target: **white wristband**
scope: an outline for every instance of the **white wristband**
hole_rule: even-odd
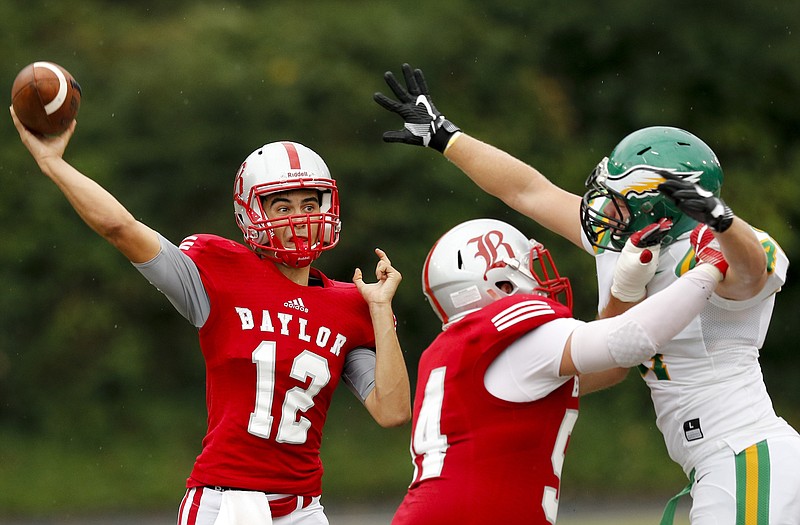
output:
[[[717,282],[721,282],[724,278],[722,271],[713,264],[709,263],[705,263],[701,262],[695,267],[698,272],[702,271],[714,278]]]

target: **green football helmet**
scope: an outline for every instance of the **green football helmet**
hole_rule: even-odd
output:
[[[686,131],[672,127],[657,126],[640,129],[628,135],[614,148],[609,157],[604,158],[586,180],[587,190],[581,204],[581,222],[584,231],[591,244],[601,249],[620,251],[631,234],[662,218],[669,218],[674,223],[661,245],[668,245],[681,235],[693,229],[697,222],[685,214],[668,198],[658,191],[658,185],[666,180],[660,173],[666,170],[699,185],[719,197],[724,174],[715,153],[701,139]]]

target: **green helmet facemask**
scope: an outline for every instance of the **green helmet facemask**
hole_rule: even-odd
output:
[[[658,191],[657,186],[666,180],[658,172],[667,170],[697,184],[718,196],[723,182],[723,172],[715,154],[702,140],[688,132],[677,128],[657,126],[640,129],[630,134],[617,145],[608,157],[603,159],[586,181],[587,191],[581,203],[581,221],[584,232],[594,246],[613,251],[620,251],[631,234],[664,217],[671,219],[673,223],[672,229],[662,242],[665,246],[692,229],[697,223],[678,209],[672,201]]]

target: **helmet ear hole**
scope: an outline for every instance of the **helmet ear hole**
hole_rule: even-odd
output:
[[[511,281],[506,280],[495,282],[495,286],[500,290],[506,294],[511,294],[514,292],[515,288],[514,284]]]

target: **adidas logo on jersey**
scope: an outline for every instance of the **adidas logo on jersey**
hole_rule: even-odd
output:
[[[301,298],[296,298],[298,299],[291,300],[284,303],[284,306],[290,308],[306,313],[310,312],[305,306]]]

